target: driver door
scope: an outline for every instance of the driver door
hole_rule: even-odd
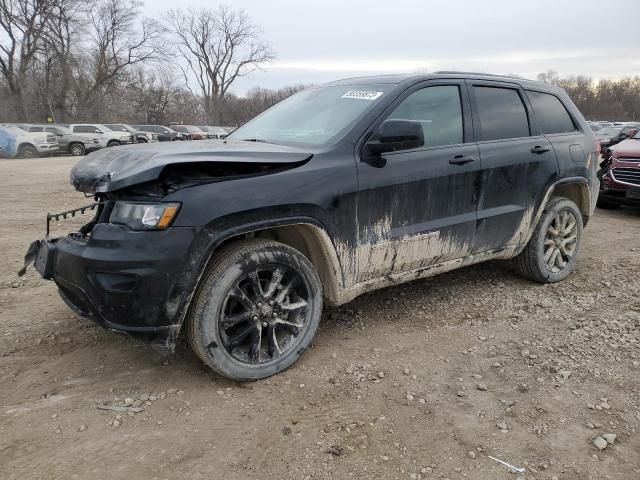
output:
[[[374,126],[367,141],[376,141],[376,133],[383,121],[390,119],[403,119],[418,122],[422,125],[425,140],[423,146],[406,150],[399,150],[372,157],[363,146],[358,164],[359,186],[357,213],[359,282],[391,274],[421,269],[470,255],[474,244],[481,165],[478,147],[474,142],[470,108],[465,82],[452,80],[422,83],[413,87],[399,97]]]

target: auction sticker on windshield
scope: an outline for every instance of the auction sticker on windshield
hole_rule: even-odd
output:
[[[384,92],[375,91],[369,90],[351,90],[342,95],[342,98],[358,99],[367,100],[375,100],[381,96],[382,96]]]

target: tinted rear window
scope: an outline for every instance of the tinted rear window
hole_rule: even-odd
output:
[[[565,107],[559,99],[553,95],[534,91],[526,91],[528,97],[532,105],[536,120],[544,134],[566,133],[576,131],[576,127],[571,117]]]
[[[493,140],[526,137],[530,135],[527,113],[518,91],[514,89],[495,87],[474,86],[482,132],[482,140]]]

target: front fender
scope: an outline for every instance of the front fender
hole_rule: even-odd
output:
[[[326,261],[328,270],[333,276],[336,284],[328,285],[332,295],[343,286],[342,270],[336,250],[325,227],[321,221],[311,216],[297,216],[265,218],[257,213],[245,213],[222,218],[202,229],[192,243],[182,270],[174,283],[169,296],[166,301],[165,308],[168,314],[174,319],[171,334],[167,339],[167,346],[172,347],[189,310],[194,295],[211,260],[221,245],[234,238],[240,238],[251,233],[279,227],[302,225],[308,226],[317,232],[320,244],[318,248]]]

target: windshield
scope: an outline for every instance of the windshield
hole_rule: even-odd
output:
[[[598,131],[598,134],[601,135],[607,136],[608,135],[615,135],[619,134],[622,129],[621,127],[608,127]]]
[[[272,143],[297,144],[312,146],[321,146],[350,126],[377,102],[391,87],[390,85],[347,85],[343,86],[331,86],[307,89],[294,95],[279,103],[233,132],[227,139],[261,141]]]
[[[109,124],[104,126],[113,131],[117,131],[122,132],[131,133],[134,131],[126,126],[128,125],[117,124]]]

